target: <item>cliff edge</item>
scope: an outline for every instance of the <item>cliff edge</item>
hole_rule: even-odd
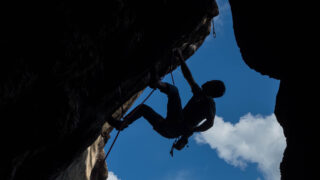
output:
[[[72,1],[3,3],[2,7],[4,16],[2,23],[1,45],[2,49],[0,65],[0,118],[2,123],[0,133],[1,142],[6,145],[4,156],[1,167],[1,179],[5,180],[30,179],[54,179],[69,176],[64,174],[67,169],[85,153],[90,154],[99,144],[93,145],[102,132],[102,126],[106,121],[119,107],[150,83],[151,72],[157,73],[160,77],[177,67],[177,62],[173,61],[173,48],[181,48],[186,59],[194,53],[210,32],[212,18],[218,14],[218,9],[215,1],[209,0],[172,1],[160,0],[149,1],[109,0],[110,1],[88,2]],[[90,152],[87,148],[92,145]]]
[[[290,2],[284,1],[273,3],[265,1],[246,1],[229,0],[232,12],[235,36],[243,58],[248,66],[260,73],[280,80],[280,87],[277,95],[275,111],[274,111],[278,121],[283,128],[287,143],[287,147],[280,167],[282,180],[307,179],[314,179],[316,170],[314,159],[317,155],[316,150],[318,140],[316,138],[317,126],[315,120],[314,108],[312,104],[316,95],[316,82],[314,74],[316,65],[313,60],[319,56],[313,47],[313,43],[316,39],[317,35],[315,22],[316,22],[314,11],[315,6],[301,2]]]

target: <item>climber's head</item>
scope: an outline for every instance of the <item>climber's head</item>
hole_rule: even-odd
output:
[[[215,98],[223,96],[225,92],[225,86],[223,82],[219,80],[210,80],[212,81],[208,81],[202,85],[202,89],[205,94],[210,97]]]

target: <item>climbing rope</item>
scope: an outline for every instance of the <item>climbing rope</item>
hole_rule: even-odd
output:
[[[170,69],[171,79],[174,86],[175,84],[175,83],[173,75],[173,69],[174,71],[173,66],[173,58],[171,58],[171,62]]]
[[[175,85],[175,83],[172,71],[170,72],[173,85]]]
[[[105,157],[104,160],[106,160],[110,153],[119,135],[121,131],[119,130],[118,130],[117,134],[114,140]],[[155,90],[154,88],[142,102],[140,105],[144,104],[150,97],[153,93]],[[139,106],[133,110],[131,114],[130,112],[131,115],[135,113],[134,112],[138,110],[141,106]],[[121,115],[120,119],[122,118],[124,114],[123,113],[123,106],[121,106]],[[131,116],[126,116],[128,117],[125,117],[123,121],[129,117]]]
[[[170,151],[170,154],[173,158],[173,152],[174,146],[177,142],[179,138],[176,138],[174,142]],[[175,85],[175,83],[172,71],[173,71],[172,64],[171,67],[171,72],[170,72],[173,85]]]

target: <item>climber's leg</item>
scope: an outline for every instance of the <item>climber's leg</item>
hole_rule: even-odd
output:
[[[182,110],[181,101],[177,87],[172,85],[168,83],[163,83],[163,85],[159,88],[161,92],[162,92],[168,95],[167,112],[166,123],[177,125],[183,122],[183,117]]]
[[[158,88],[161,92],[165,93],[168,97],[167,110],[167,115],[166,119],[167,119],[166,123],[174,125],[177,125],[183,122],[183,117],[182,110],[181,101],[177,87],[168,83],[159,81],[158,81],[150,86],[153,88]]]
[[[164,119],[164,118],[157,113],[151,108],[148,106],[144,104],[140,104],[142,105],[137,106],[132,112],[127,115],[123,123],[127,126],[128,125],[129,125],[141,117],[144,117],[154,128],[160,126],[160,123],[162,123]]]
[[[169,124],[167,124],[163,117],[154,111],[153,109],[146,105],[143,104],[137,107],[138,109],[131,111],[134,113],[129,114],[123,123],[123,128],[125,128],[136,120],[140,118],[140,117],[144,117],[153,127],[153,129],[159,133],[161,135],[167,138],[174,138],[178,136],[174,135],[177,133],[171,133],[170,129],[172,129]]]

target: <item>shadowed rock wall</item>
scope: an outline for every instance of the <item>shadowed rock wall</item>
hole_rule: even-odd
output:
[[[172,54],[173,48],[181,48],[185,57],[190,57],[202,43],[210,31],[211,19],[218,14],[217,6],[213,0],[179,0],[171,1],[161,0],[147,1],[111,0],[109,1],[83,3],[74,1],[9,3],[2,4],[2,23],[0,65],[0,118],[1,122],[0,137],[5,151],[1,167],[1,179],[54,179],[61,176],[76,160],[82,156],[101,134],[101,129],[106,120],[110,116],[125,102],[149,84],[151,71],[163,76],[178,65]],[[312,44],[317,44],[314,9],[312,4],[288,2],[246,1],[230,0],[236,38],[244,60],[249,66],[262,74],[281,80],[275,110],[276,117],[284,129],[287,140],[287,147],[281,167],[282,179],[307,179],[315,174],[313,162],[317,145],[316,133],[317,129],[313,107],[309,102],[315,98],[315,82],[312,74],[315,60],[318,56]]]
[[[150,71],[154,72],[161,76],[175,68],[178,64],[173,59],[172,49],[181,48],[186,59],[191,56],[202,43],[210,31],[211,19],[219,13],[214,0],[177,0],[173,1],[159,0],[148,1],[111,0],[95,2],[66,1],[46,2],[6,2],[2,4],[2,23],[0,63],[0,119],[2,123],[0,131],[1,142],[6,145],[5,151],[1,166],[0,179],[6,180],[27,179],[55,179],[65,171],[73,161],[82,156],[88,147],[94,143],[101,133],[101,129],[107,118],[111,116],[120,106],[135,94],[147,86],[150,80]]]
[[[58,172],[56,180],[106,180],[108,175],[108,171],[105,160],[105,153],[104,148],[107,142],[110,137],[109,133],[110,134],[113,129],[110,125],[106,122],[101,129],[101,135],[96,139],[94,143],[87,148],[82,154],[75,158],[64,171]],[[137,98],[138,98],[142,91],[133,96],[125,103],[114,113],[113,112],[112,117],[116,119],[120,119],[122,115],[126,113],[126,112],[131,106]]]
[[[281,165],[281,179],[285,180],[304,179],[314,179],[317,165],[314,164],[314,159],[317,155],[316,150],[320,141],[316,138],[317,127],[316,116],[313,104],[314,99],[317,94],[314,74],[316,66],[314,60],[319,56],[313,47],[313,43],[318,34],[316,24],[314,5],[308,3],[287,1],[276,2],[262,1],[246,1],[229,0],[231,7],[235,34],[237,42],[244,60],[248,66],[260,73],[280,80],[280,86],[276,101],[275,112],[277,119],[283,128],[287,141],[287,145]]]

